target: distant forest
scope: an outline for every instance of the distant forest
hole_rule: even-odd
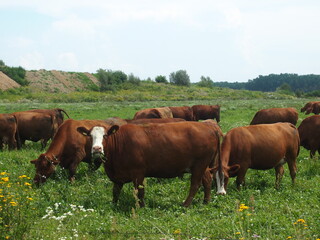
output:
[[[220,87],[227,87],[233,89],[239,89],[258,91],[268,92],[272,92],[277,90],[282,87],[288,88],[293,92],[308,93],[316,91],[320,91],[320,75],[316,75],[312,74],[306,75],[290,74],[287,73],[283,74],[272,74],[265,76],[260,76],[254,79],[247,82],[236,82],[232,83],[226,82],[214,82],[214,85]]]

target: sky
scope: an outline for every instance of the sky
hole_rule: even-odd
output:
[[[27,70],[36,70],[40,69],[95,73],[99,69],[120,70],[127,74],[133,74],[141,79],[154,78],[160,74],[169,78],[170,73],[185,69],[190,77],[191,82],[199,82],[201,76],[210,77],[213,81],[244,82],[262,75],[286,73],[307,74],[320,74],[319,60],[320,56],[320,1],[316,0],[57,0],[53,1],[33,0],[0,0],[0,58],[9,66],[21,66]]]

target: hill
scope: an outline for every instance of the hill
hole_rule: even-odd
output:
[[[1,71],[0,72],[0,90],[7,90],[12,88],[16,88],[20,87],[20,84],[19,84],[13,80]]]
[[[54,70],[49,70],[51,71],[41,69],[43,70],[34,71],[36,70],[26,72],[26,79],[29,83],[29,86],[32,91],[42,91],[54,93],[58,92],[65,93],[75,92],[76,91],[93,90],[98,88],[99,82],[97,78],[92,74],[88,73],[70,72],[66,72]]]

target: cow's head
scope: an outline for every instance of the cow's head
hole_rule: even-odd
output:
[[[220,106],[218,105],[211,105],[210,108],[211,106],[212,119],[216,119],[216,120],[219,124],[220,120]]]
[[[216,167],[211,169],[211,172],[215,177],[216,182],[217,186],[217,194],[225,195],[228,183],[230,177],[232,177],[236,176],[237,173],[240,168],[240,165],[238,164],[233,164],[235,165],[224,167]]]
[[[85,136],[92,138],[92,145],[91,152],[92,156],[94,159],[103,157],[104,156],[104,152],[103,141],[108,136],[118,131],[119,127],[118,125],[114,125],[107,129],[105,127],[99,126],[92,127],[91,129],[87,129],[86,127],[78,127],[77,130],[79,132]]]
[[[48,177],[50,177],[55,170],[56,165],[60,162],[53,156],[54,157],[50,157],[44,154],[41,154],[38,159],[32,160],[31,163],[36,165],[35,166],[36,170],[36,174],[34,178],[34,181],[37,185],[41,183],[44,183]]]

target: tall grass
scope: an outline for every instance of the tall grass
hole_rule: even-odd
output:
[[[101,167],[95,172],[88,171],[88,166],[82,162],[77,171],[75,182],[71,184],[67,179],[67,172],[59,167],[56,172],[43,186],[36,187],[31,184],[36,170],[30,162],[42,153],[40,143],[27,142],[26,146],[20,151],[3,150],[0,154],[0,238],[5,239],[315,239],[320,238],[320,184],[320,163],[318,155],[311,160],[307,151],[302,148],[297,163],[298,170],[296,184],[292,186],[287,166],[285,166],[285,173],[279,190],[274,189],[275,173],[273,169],[265,171],[249,170],[246,176],[246,186],[237,192],[233,178],[229,184],[227,196],[215,196],[215,187],[212,188],[212,199],[208,205],[202,205],[203,192],[200,188],[190,208],[185,208],[180,205],[187,196],[190,175],[186,174],[182,179],[146,179],[146,208],[137,207],[132,184],[125,184],[118,205],[112,205],[112,184]],[[293,107],[300,109],[305,103],[307,99],[277,100],[232,100],[218,99],[214,100],[160,101],[142,102],[116,102],[48,103],[33,102],[0,104],[0,112],[8,113],[33,108],[45,108],[62,107],[73,119],[103,119],[115,116],[131,119],[137,110],[148,107],[205,104],[221,104],[221,126],[224,133],[234,127],[248,125],[257,110],[269,107]],[[298,125],[306,116],[300,114]]]

